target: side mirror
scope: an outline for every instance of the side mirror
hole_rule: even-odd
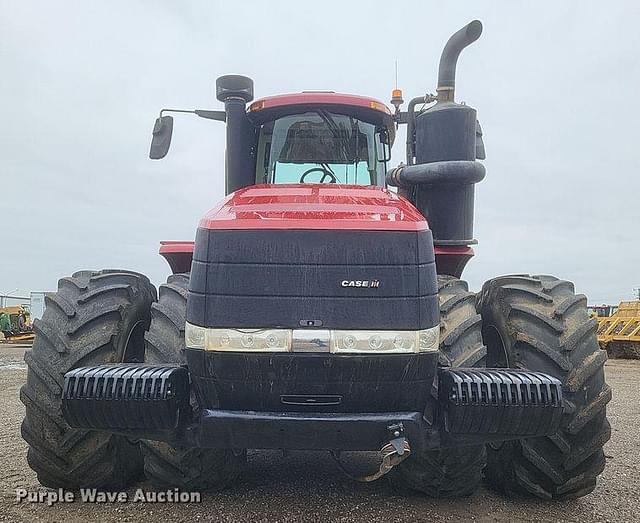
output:
[[[391,160],[391,149],[389,143],[389,138],[388,134],[386,130],[380,130],[378,134],[378,139],[376,139],[376,149],[377,161],[385,163]]]
[[[169,149],[171,141],[173,126],[173,116],[162,116],[157,118],[152,133],[153,135],[149,155],[150,159],[161,159],[165,157]]]

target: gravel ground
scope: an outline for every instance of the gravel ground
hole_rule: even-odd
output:
[[[166,522],[181,521],[409,521],[477,521],[481,522],[568,521],[606,521],[615,522],[640,521],[640,480],[638,427],[640,423],[640,391],[638,384],[640,361],[616,360],[606,363],[607,378],[615,393],[608,414],[613,428],[612,438],[605,448],[608,464],[595,491],[584,498],[564,503],[505,498],[483,487],[472,498],[436,501],[421,496],[401,497],[395,494],[384,480],[369,484],[356,483],[343,476],[327,453],[309,452],[293,452],[284,456],[281,452],[255,452],[250,454],[248,471],[237,485],[223,493],[203,495],[201,503],[173,504],[141,503],[59,503],[49,507],[44,504],[15,502],[15,488],[45,492],[26,463],[26,446],[18,432],[25,409],[19,400],[19,389],[26,377],[26,368],[22,361],[24,349],[0,346],[0,401],[2,415],[0,429],[0,521],[102,521],[132,521],[161,519]],[[368,457],[350,455],[346,461],[351,468],[362,468],[369,464]],[[131,500],[135,493],[134,489],[128,492]],[[138,487],[149,487],[143,483]]]

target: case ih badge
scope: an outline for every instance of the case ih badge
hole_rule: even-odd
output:
[[[351,287],[372,288],[377,288],[381,285],[378,279],[374,279],[372,280],[342,280],[341,285],[343,287]]]

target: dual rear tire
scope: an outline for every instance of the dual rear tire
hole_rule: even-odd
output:
[[[422,492],[433,497],[457,497],[472,494],[481,481],[482,469],[489,485],[506,494],[526,495],[546,499],[568,499],[584,496],[595,488],[597,477],[605,467],[603,447],[610,437],[611,429],[606,416],[606,406],[611,398],[611,388],[605,383],[604,366],[607,356],[599,347],[596,336],[597,320],[588,316],[585,296],[576,294],[572,283],[549,276],[516,275],[500,277],[486,282],[477,297],[468,291],[466,283],[451,277],[439,276],[439,292],[441,315],[441,366],[464,367],[514,368],[544,372],[560,380],[563,385],[564,411],[560,429],[553,435],[488,445],[484,447],[461,447],[412,455],[389,474],[392,484]]]
[[[82,488],[122,489],[132,482],[142,477],[142,456],[138,445],[123,437],[103,432],[84,431],[70,427],[63,418],[61,404],[64,374],[73,368],[98,364],[142,361],[144,356],[144,333],[149,328],[151,303],[156,300],[156,290],[146,277],[140,274],[120,270],[81,271],[59,281],[57,292],[46,296],[46,308],[42,318],[33,322],[36,335],[32,349],[24,355],[28,367],[26,384],[21,388],[20,397],[26,408],[26,414],[22,424],[22,435],[28,446],[27,460],[42,485],[53,488],[77,489]]]
[[[219,449],[175,447],[163,442],[142,440],[141,447],[144,458],[144,469],[147,479],[157,487],[166,488],[178,487],[183,490],[210,491],[221,490],[238,478],[245,466],[246,452],[227,449]],[[146,349],[145,362],[152,364],[172,364],[185,365],[185,320],[189,274],[177,274],[169,277],[166,284],[159,286],[159,300],[151,305],[151,325],[145,336]],[[193,414],[197,414],[197,401],[192,397]]]
[[[563,384],[564,412],[560,429],[554,435],[509,442],[488,446],[488,461],[485,474],[489,483],[502,492],[529,495],[545,499],[566,499],[584,496],[595,488],[597,477],[605,467],[603,447],[610,437],[611,429],[606,417],[606,406],[611,398],[611,388],[605,383],[604,366],[608,354],[599,347],[596,336],[597,320],[588,316],[586,297],[575,293],[573,284],[550,276],[515,275],[496,278],[485,283],[478,298],[478,309],[482,315],[484,340],[487,346],[487,366],[526,369],[544,372],[558,378]]]
[[[32,350],[24,355],[28,367],[26,384],[22,387],[20,397],[26,408],[26,414],[22,424],[22,436],[28,444],[27,461],[44,487],[71,489],[90,488],[121,490],[145,476],[155,487],[191,490],[219,490],[237,478],[244,462],[244,453],[213,449],[174,448],[164,443],[149,441],[138,442],[105,432],[81,430],[68,426],[62,414],[62,390],[65,373],[77,367],[113,363],[184,363],[184,329],[188,275],[173,275],[160,289],[160,297],[156,302],[156,289],[144,275],[122,270],[81,271],[59,281],[57,292],[47,295],[44,316],[34,324],[36,336]]]

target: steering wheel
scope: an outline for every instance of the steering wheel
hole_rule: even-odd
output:
[[[325,178],[329,177],[330,180],[329,183],[337,183],[337,179],[335,175],[331,172],[324,168],[320,167],[317,167],[306,170],[302,175],[299,183],[306,183],[305,178],[310,174],[314,172],[320,172],[324,173],[320,179],[319,183],[324,183]]]

